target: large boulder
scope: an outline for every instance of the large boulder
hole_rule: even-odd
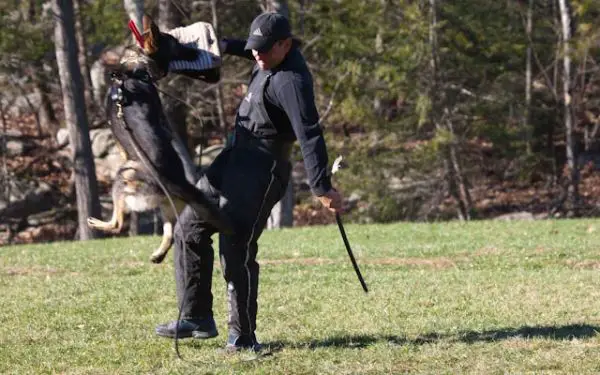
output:
[[[20,156],[25,155],[34,148],[35,148],[36,144],[34,141],[23,136],[23,135],[20,131],[16,130],[9,129],[7,132],[0,136],[0,155],[5,155],[9,157]]]
[[[35,147],[35,143],[33,141],[25,139],[11,139],[9,138],[6,142],[0,143],[0,155],[5,155],[9,157],[21,156],[25,155],[31,151]]]
[[[44,182],[35,180],[29,181],[19,181],[9,180],[9,192],[8,197],[0,197],[0,218],[22,218],[52,208],[53,204],[52,195],[52,190],[51,186]]]
[[[92,153],[94,157],[97,178],[101,181],[111,181],[116,175],[116,173],[124,161],[119,150],[117,143],[110,129],[105,128],[95,129],[90,131],[90,138]],[[59,145],[64,146],[69,144],[69,135],[67,129],[62,128],[58,131],[56,138]]]
[[[36,112],[40,106],[41,100],[39,93],[30,93],[30,94],[13,97],[4,97],[0,99],[0,105],[7,109],[7,114],[11,117],[15,118]]]

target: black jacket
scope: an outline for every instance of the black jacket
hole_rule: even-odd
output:
[[[270,70],[261,70],[255,65],[249,87],[256,81],[263,81],[268,74],[270,76],[264,90],[264,103],[268,116],[276,130],[276,137],[281,140],[298,140],[299,142],[311,190],[317,196],[323,195],[332,188],[328,171],[328,157],[325,143],[314,98],[313,79],[304,58],[295,42],[285,59],[276,67]],[[227,47],[223,53],[243,57],[254,60],[252,52],[244,50],[246,40],[227,40]],[[243,126],[244,116],[238,116],[236,125]]]

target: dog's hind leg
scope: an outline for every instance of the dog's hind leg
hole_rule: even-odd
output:
[[[124,222],[125,210],[125,197],[123,194],[119,194],[117,186],[113,186],[113,190],[112,194],[113,198],[113,212],[111,220],[107,222],[90,216],[87,220],[87,225],[91,228],[106,232],[115,233],[120,233],[123,227]]]

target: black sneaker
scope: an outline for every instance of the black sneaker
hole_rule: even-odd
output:
[[[199,339],[206,339],[218,336],[218,333],[214,319],[211,317],[203,319],[188,319],[180,320],[178,326],[176,321],[172,321],[168,323],[158,325],[155,330],[156,334],[163,337],[175,338],[177,333],[177,337],[182,338],[187,338],[191,337]]]
[[[243,351],[250,351],[255,353],[259,353],[263,348],[261,344],[257,340],[254,334],[250,336],[247,335],[235,336],[230,335],[227,343],[225,347],[225,353],[235,353]]]

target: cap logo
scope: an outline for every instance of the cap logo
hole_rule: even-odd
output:
[[[254,30],[252,34],[252,35],[257,36],[263,36],[262,31],[261,32],[260,28],[258,28]]]

